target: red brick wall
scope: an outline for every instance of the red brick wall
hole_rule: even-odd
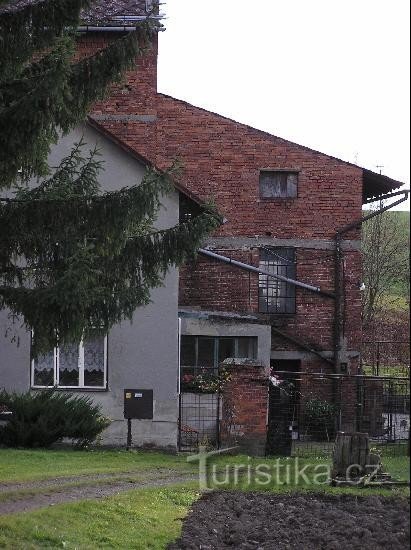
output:
[[[239,445],[243,451],[254,454],[265,454],[267,416],[268,406],[268,375],[265,367],[252,364],[234,364],[225,367],[231,374],[229,381],[225,383],[222,394],[221,442],[225,446]]]
[[[179,157],[184,165],[184,183],[201,197],[214,199],[219,209],[229,221],[216,232],[220,235],[252,236],[269,234],[274,237],[285,238],[333,238],[337,229],[361,216],[362,188],[362,172],[359,168],[351,166],[306,148],[256,130],[160,94],[158,101],[158,151],[157,162],[163,166],[167,165],[172,158]],[[299,170],[298,198],[293,200],[276,199],[259,200],[259,177],[260,169],[269,167]],[[352,233],[351,238],[359,235]]]
[[[136,70],[129,72],[124,83],[114,86],[109,99],[94,106],[93,115],[156,115],[156,122],[133,120],[97,120],[101,126],[159,167],[166,168],[177,157],[183,162],[181,181],[190,190],[203,199],[211,198],[228,221],[216,232],[217,236],[253,237],[257,235],[268,237],[303,239],[332,239],[339,228],[361,216],[362,190],[362,170],[328,156],[227,119],[156,92],[156,73],[157,45],[156,41],[148,55],[138,61]],[[180,303],[186,306],[196,306],[210,310],[258,311],[258,278],[245,272],[199,258],[196,264],[189,265],[181,270]],[[297,290],[297,315],[282,317],[286,331],[322,348],[332,349],[334,307],[332,301],[302,290]],[[349,349],[359,349],[361,337],[360,298],[358,284],[361,280],[360,253],[345,252],[345,287],[346,318],[345,331]],[[332,251],[297,249],[297,279],[333,290],[334,270]],[[259,173],[262,168],[286,168],[299,171],[298,198],[291,200],[275,199],[262,201],[259,197]],[[104,46],[114,36],[97,33],[83,36],[79,44],[81,55],[87,55]],[[229,255],[244,262],[258,265],[257,250],[233,250]],[[274,347],[281,349],[295,349],[294,345],[274,340]],[[346,238],[359,239],[359,231],[354,229]]]
[[[180,305],[199,307],[206,310],[227,311],[235,311],[247,313],[258,313],[258,276],[240,269],[198,255],[197,260],[183,267],[180,271]],[[296,315],[278,315],[271,317],[265,313],[260,316],[264,319],[275,319],[275,324],[282,330],[318,348],[328,350],[333,349],[334,319],[334,301],[303,289],[296,289]],[[360,350],[362,329],[361,320],[361,295],[358,284],[361,280],[361,254],[357,251],[345,252],[345,295],[346,313],[345,334],[349,350]],[[332,250],[296,249],[297,280],[332,291],[334,284],[334,259]],[[216,252],[251,265],[258,266],[259,253],[256,249],[239,251],[223,249]],[[279,337],[274,337],[272,348],[278,350],[295,350],[295,345]]]
[[[126,73],[122,82],[113,85],[107,100],[96,103],[92,109],[92,114],[106,114],[110,113],[123,114],[156,114],[157,70],[157,57],[158,51],[157,40],[154,40],[151,46],[143,56],[137,58],[136,68]],[[114,40],[122,38],[116,33],[102,33],[89,33],[81,35],[77,44],[77,58],[87,57],[106,47]]]
[[[147,157],[161,167],[169,166],[173,159],[178,158],[183,162],[182,180],[189,189],[203,198],[212,198],[228,221],[216,234],[244,236],[267,235],[282,238],[332,238],[336,230],[361,215],[362,189],[362,170],[321,153],[254,129],[162,94],[156,94],[156,73],[157,43],[147,56],[139,60],[136,70],[128,72],[125,84],[113,87],[109,100],[96,104],[93,114],[111,113],[122,114],[158,114],[157,122],[150,125],[157,137],[148,145],[144,139],[144,123],[104,122],[103,126],[137,150],[148,149]],[[291,200],[278,199],[264,200],[259,199],[259,173],[262,168],[286,168],[299,171],[298,198]],[[102,47],[113,37],[98,33],[82,36],[79,47],[82,54],[89,54]],[[354,230],[348,237],[357,238],[360,234]]]
[[[202,256],[198,256],[196,261],[189,263],[180,269],[180,292],[179,301],[181,306],[196,306],[206,310],[247,312],[256,312],[258,308],[258,276],[249,272],[235,268],[217,261],[210,260]],[[254,250],[242,251],[225,249],[216,252],[248,264],[258,266],[258,251]]]

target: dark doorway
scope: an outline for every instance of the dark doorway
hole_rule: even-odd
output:
[[[300,400],[300,378],[298,374],[300,372],[301,364],[300,360],[271,360],[271,375],[269,389],[269,411],[267,441],[267,454],[272,455],[291,456],[293,438],[298,434],[298,424]]]

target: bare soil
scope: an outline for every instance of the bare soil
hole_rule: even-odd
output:
[[[184,524],[181,538],[175,543],[169,545],[168,550],[220,550],[231,548],[246,550],[287,550],[291,549],[310,550],[377,550],[381,549],[404,550],[409,548],[410,538],[409,513],[409,498],[389,498],[376,496],[360,497],[349,495],[316,495],[312,494],[276,495],[260,493],[216,492],[207,494],[194,504]]]

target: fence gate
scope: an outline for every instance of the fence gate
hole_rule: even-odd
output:
[[[221,398],[219,393],[180,393],[179,398],[178,444],[179,451],[196,452],[200,445],[205,445],[220,449],[220,428],[221,406]]]

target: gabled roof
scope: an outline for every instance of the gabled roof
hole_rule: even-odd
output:
[[[334,160],[343,166],[350,166],[362,172],[363,203],[367,203],[372,199],[380,197],[402,187],[404,183],[385,176],[344,160],[293,142],[231,119],[216,113],[161,93],[157,93],[156,97],[155,106],[157,113],[153,120],[154,129],[150,130],[152,134],[156,134],[156,124],[157,118],[161,129],[160,134],[164,139],[178,142],[179,136],[172,124],[169,128],[165,123],[167,116],[171,111],[171,121],[181,118],[188,124],[191,116],[185,116],[185,111],[192,111],[204,116],[203,126],[214,125],[217,134],[222,137],[231,136],[232,132],[241,129],[247,135],[263,140],[267,143],[275,143],[289,147],[296,147],[311,154]],[[127,143],[131,150],[137,151],[147,158],[155,165],[157,161],[155,139],[146,132],[148,124],[138,124],[132,121],[134,115],[118,115],[114,113],[107,115],[91,113],[89,118],[99,124],[102,129],[106,129],[121,142]],[[193,125],[190,135],[192,142],[195,146],[204,139],[202,127]],[[133,126],[132,133],[127,127],[128,120]],[[182,152],[177,153],[173,150],[173,155],[180,156]],[[190,187],[190,183],[185,181],[186,186]],[[198,131],[198,140],[196,136],[196,127]]]

